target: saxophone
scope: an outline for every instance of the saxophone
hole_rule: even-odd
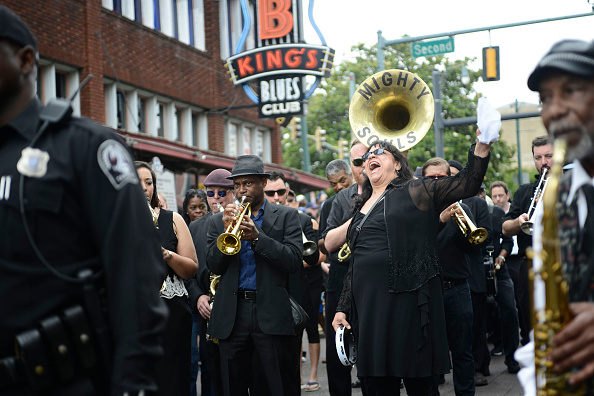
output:
[[[558,229],[559,223],[556,212],[557,200],[557,190],[565,157],[567,144],[565,140],[559,138],[554,144],[553,164],[548,181],[548,188],[544,191],[543,202],[542,233],[542,253],[532,251],[526,254],[530,260],[529,267],[532,267],[532,260],[537,253],[542,262],[542,266],[538,269],[530,268],[532,307],[532,318],[534,333],[536,395],[540,396],[557,395],[583,395],[587,392],[585,384],[573,388],[567,383],[572,372],[558,373],[552,370],[553,363],[547,358],[551,351],[552,338],[571,320],[568,294],[569,288],[567,283],[563,278]],[[542,290],[542,286],[537,286],[537,282],[544,286],[544,306],[540,303],[535,304],[534,289]]]
[[[217,275],[211,272],[209,277],[210,283],[209,288],[210,304],[211,314],[214,302],[214,298],[220,279],[221,275]],[[217,338],[213,337],[206,333],[206,339],[216,344],[219,344],[219,340]],[[222,212],[225,210],[220,203],[217,203],[217,212]]]

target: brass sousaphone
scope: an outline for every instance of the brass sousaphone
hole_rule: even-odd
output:
[[[426,83],[414,73],[398,69],[392,69],[379,72],[367,78],[357,89],[350,103],[349,116],[351,127],[355,137],[367,146],[377,140],[384,140],[388,141],[404,153],[418,143],[425,136],[433,121],[435,105],[432,93]],[[340,261],[346,260],[350,255],[350,249],[347,242],[340,249],[338,257]]]
[[[434,102],[432,93],[426,83],[415,74],[400,69],[393,69],[379,72],[367,78],[357,89],[350,103],[349,114],[350,123],[355,137],[368,147],[374,140],[385,140],[390,142],[401,151],[407,151],[419,142],[425,136],[433,121],[434,111]]]

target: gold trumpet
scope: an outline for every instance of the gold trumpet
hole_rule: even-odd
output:
[[[460,205],[461,204],[457,204],[454,208],[454,212],[453,216],[461,231],[467,238],[470,243],[475,244],[480,244],[486,239],[488,235],[488,231],[484,228],[477,228]],[[456,211],[455,209],[460,208],[461,214]]]
[[[237,203],[240,210],[236,214],[224,233],[217,238],[217,246],[222,253],[228,255],[235,255],[241,250],[241,242],[240,240],[243,235],[243,231],[239,229],[244,216],[251,216],[250,202],[244,204],[245,200],[245,195],[241,202]]]

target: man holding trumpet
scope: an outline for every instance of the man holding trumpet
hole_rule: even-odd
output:
[[[553,149],[548,136],[539,136],[532,141],[532,149],[535,167],[538,173],[536,180],[532,182],[524,184],[514,193],[512,202],[509,210],[503,218],[502,232],[505,236],[517,236],[518,251],[512,251],[505,263],[508,267],[512,279],[514,283],[515,295],[518,308],[518,314],[520,325],[521,345],[527,344],[531,328],[530,317],[530,306],[528,286],[528,273],[526,261],[526,248],[532,246],[532,237],[522,230],[522,225],[530,219],[528,215],[532,206],[536,207],[536,202],[532,203],[537,197],[535,193],[540,182],[543,178],[543,171],[550,168],[552,164]]]
[[[274,395],[292,395],[296,393],[291,381],[290,340],[295,334],[287,286],[289,273],[294,273],[301,266],[303,245],[301,231],[296,211],[289,207],[267,204],[264,194],[268,173],[264,173],[263,161],[255,155],[244,155],[238,157],[229,177],[233,181],[236,198],[244,203],[227,205],[223,213],[214,214],[211,218],[207,240],[208,248],[206,263],[210,271],[221,276],[207,332],[219,340],[223,389],[226,396],[246,394],[250,381],[254,376],[251,363],[256,352],[259,357],[269,391]],[[221,242],[234,238],[219,238],[225,233],[234,232],[236,243],[233,250]],[[249,204],[249,210],[244,207]]]

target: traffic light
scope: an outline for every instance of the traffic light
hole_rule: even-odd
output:
[[[489,47],[483,48],[483,76],[482,74],[483,81],[500,81],[500,70],[499,51],[499,47],[497,46],[495,47]]]
[[[315,131],[316,149],[316,151],[322,151],[322,142],[325,141],[325,137],[326,131],[322,129],[318,126]]]
[[[291,140],[296,141],[299,137],[300,139],[301,123],[301,118],[299,117],[293,117],[289,125],[291,132]]]

